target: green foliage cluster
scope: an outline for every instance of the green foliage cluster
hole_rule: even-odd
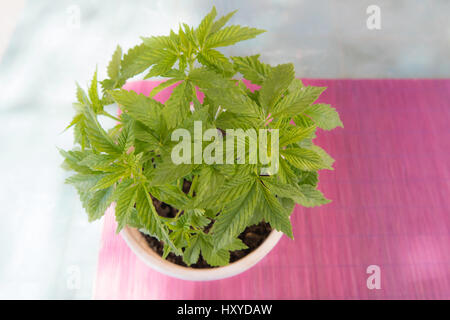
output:
[[[313,104],[325,88],[304,85],[296,79],[293,64],[282,64],[274,67],[261,62],[258,55],[226,58],[217,48],[232,45],[240,41],[253,38],[265,31],[237,25],[225,26],[234,12],[217,19],[215,7],[195,29],[183,23],[177,33],[171,31],[169,35],[144,38],[142,43],[124,54],[118,46],[107,69],[108,78],[98,82],[96,71],[87,92],[77,86],[76,114],[70,125],[74,130],[75,148],[69,151],[60,150],[64,159],[63,167],[76,173],[66,180],[76,188],[90,221],[101,218],[107,208],[114,202],[118,233],[126,225],[139,229],[165,242],[164,257],[171,252],[182,256],[187,265],[195,264],[201,254],[212,267],[229,264],[230,251],[247,248],[238,236],[248,226],[264,221],[292,238],[293,234],[289,217],[296,203],[306,207],[318,206],[329,202],[317,188],[318,179],[317,170],[332,169],[333,159],[321,148],[313,144],[317,128],[330,130],[342,124],[336,111],[327,104]],[[169,137],[176,128],[183,128],[192,131],[194,121],[202,121],[204,129],[216,128],[222,131],[230,128],[279,129],[280,137],[279,172],[271,176],[261,176],[259,164],[173,164],[170,155],[174,144]],[[150,97],[121,89],[128,79],[142,73],[148,78],[159,76],[169,79],[151,91]],[[179,210],[175,218],[159,217],[153,203],[153,197]],[[152,98],[158,91],[179,82],[166,104],[161,104]],[[251,93],[241,81],[234,78],[237,73],[253,83],[262,86],[260,90]],[[123,112],[117,117],[106,112],[104,106],[117,102]],[[118,122],[113,128],[105,129],[98,120],[103,116],[113,118]],[[186,194],[182,190],[184,179],[192,182],[190,191]],[[196,88],[205,94],[203,103],[197,99]]]

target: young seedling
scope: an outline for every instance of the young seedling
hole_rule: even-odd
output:
[[[98,82],[96,71],[87,92],[77,86],[76,114],[69,126],[73,128],[76,147],[69,151],[62,151],[65,168],[76,173],[66,180],[76,188],[90,221],[101,218],[108,207],[114,202],[118,233],[126,226],[134,227],[164,243],[164,258],[170,253],[181,256],[187,265],[195,264],[201,255],[211,267],[229,264],[231,251],[247,248],[238,237],[247,227],[264,221],[293,239],[290,215],[296,203],[306,207],[318,206],[329,202],[317,188],[319,169],[332,169],[333,159],[322,149],[313,143],[317,128],[330,130],[343,125],[336,110],[325,104],[313,104],[325,88],[304,85],[295,75],[293,63],[271,66],[260,61],[258,55],[228,58],[217,49],[259,36],[263,30],[236,25],[225,26],[235,12],[217,19],[214,7],[196,29],[182,23],[177,32],[171,31],[170,35],[144,38],[142,43],[124,54],[118,46],[107,69],[108,78]],[[161,77],[168,79],[153,90],[149,97],[122,89],[128,79],[144,73],[146,78]],[[157,213],[155,200],[177,209],[175,217],[163,217]],[[176,84],[169,99],[163,104],[152,99],[159,91]],[[103,116],[114,118],[117,124],[106,130],[98,120]],[[121,113],[117,116],[107,113],[104,107],[114,103],[120,107]],[[261,88],[253,92],[237,77],[237,73]],[[182,190],[187,182],[190,190]],[[99,95],[98,83],[102,89]]]

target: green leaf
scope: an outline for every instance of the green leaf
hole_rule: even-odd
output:
[[[157,165],[154,176],[152,177],[151,184],[153,186],[168,184],[174,181],[187,176],[193,171],[196,165],[192,164],[181,164],[177,165],[173,163],[169,160]]]
[[[121,65],[121,74],[124,79],[130,78],[143,72],[148,69],[151,65],[155,64],[163,55],[163,53],[158,51],[154,51],[150,49],[143,43],[130,49],[124,56]]]
[[[235,70],[241,73],[245,79],[250,81],[254,84],[262,85],[262,84],[268,77],[272,71],[272,69],[269,65],[262,63],[258,60],[260,55],[252,55],[254,56],[242,57],[232,57],[233,63],[234,61],[234,66]]]
[[[214,245],[210,235],[208,235],[201,233],[199,236],[200,246],[202,255],[208,264],[212,266],[221,266],[225,265],[229,263],[230,255],[228,250],[222,249],[217,249]]]
[[[210,33],[212,34],[218,31],[225,26],[225,25],[232,17],[237,11],[238,10],[235,10],[222,17],[214,22],[211,28]]]
[[[183,261],[189,266],[196,263],[198,261],[201,249],[199,237],[198,235],[194,235],[190,240],[190,246],[188,246],[185,250],[183,254]]]
[[[316,104],[308,106],[304,111],[304,114],[310,117],[315,122],[317,126],[325,130],[331,130],[337,127],[344,127],[339,115],[336,110],[329,105],[325,104]]]
[[[269,189],[275,194],[279,197],[291,198],[293,200],[297,203],[305,207],[310,207],[319,206],[331,202],[325,198],[322,193],[313,186],[309,184],[304,184],[300,185],[294,184],[286,184],[279,182],[272,178],[263,177],[262,180],[265,186]]]
[[[113,200],[113,192],[114,190],[112,186],[110,188],[99,190],[92,194],[92,197],[90,197],[85,208],[88,214],[89,218],[89,222],[91,222],[100,219],[104,214],[106,210],[111,204]]]
[[[116,166],[113,165],[113,163],[116,158],[116,157],[110,155],[89,153],[87,156],[83,157],[78,164],[81,166],[85,166],[90,168],[91,170],[100,171],[105,171],[107,172],[116,170]]]
[[[174,88],[174,89],[170,97],[167,101],[163,110],[163,116],[166,122],[169,129],[174,128],[178,126],[189,116],[190,112],[190,103],[192,100],[192,87],[186,80]]]
[[[248,226],[250,221],[251,221],[252,215],[258,202],[259,194],[259,190],[252,182],[251,189],[246,194],[228,203],[223,210],[218,216],[216,221],[213,226],[212,230],[214,244],[219,248],[223,248],[232,242],[233,238],[236,238]]]
[[[279,102],[274,108],[272,116],[276,118],[281,117],[288,118],[296,116],[299,114],[304,112],[320,95],[326,88],[320,87],[315,87],[309,86],[293,92],[291,92],[282,99]]]
[[[284,156],[287,161],[295,167],[307,171],[314,171],[327,168],[328,166],[324,164],[320,155],[313,151],[308,149],[297,147],[292,147],[280,151],[281,155]]]
[[[157,131],[160,125],[160,116],[163,105],[155,100],[151,98],[147,97],[142,94],[138,94],[133,91],[121,90],[111,91],[112,98],[135,120],[141,122],[150,128]]]
[[[177,79],[170,79],[168,80],[163,82],[158,85],[157,87],[153,88],[149,96],[150,97],[152,98],[157,94],[166,88],[170,87],[171,85],[175,84],[181,80]]]
[[[230,73],[230,76],[235,73],[233,71],[233,66],[230,62],[228,58],[220,52],[216,50],[212,49],[204,49],[198,53],[197,60],[203,65],[216,70],[219,72],[227,74]]]
[[[94,113],[90,109],[85,106],[80,107],[84,115],[85,121],[84,120],[86,134],[88,138],[90,143],[97,151],[117,155],[121,154],[120,148],[115,144],[111,138],[100,125]]]
[[[114,81],[116,81],[119,79],[121,67],[122,53],[122,48],[118,45],[107,68],[107,73],[110,79]]]
[[[261,89],[259,93],[260,103],[264,110],[270,112],[276,103],[286,91],[288,87],[295,77],[294,68],[293,64],[282,64],[274,67],[272,71],[267,78],[263,83]]]
[[[284,233],[291,238],[293,238],[292,227],[289,218],[290,213],[282,206],[277,198],[266,187],[259,183],[258,186],[261,191],[258,201],[260,204],[259,208],[261,209],[264,220],[268,222],[271,226],[273,228]]]
[[[148,79],[153,77],[160,76],[166,73],[171,70],[178,58],[178,56],[174,53],[167,51],[166,51],[159,60],[155,61],[155,65],[151,68],[150,72],[144,77],[144,79]]]
[[[237,238],[234,238],[231,243],[224,247],[225,250],[234,251],[248,249],[248,246],[244,243],[243,243],[241,239]]]
[[[213,6],[213,7],[210,13],[209,13],[204,17],[196,31],[196,35],[199,42],[200,46],[203,46],[204,43],[206,38],[209,34],[211,30],[212,25],[217,13],[215,6]]]
[[[315,126],[311,126],[306,128],[302,127],[297,127],[289,126],[289,127],[281,129],[280,132],[280,136],[279,145],[282,146],[287,146],[294,143],[301,141],[305,139],[311,139],[313,136],[316,129],[316,127]]]
[[[251,39],[266,31],[264,30],[247,27],[242,27],[238,25],[234,25],[232,26],[226,27],[214,33],[206,40],[205,47],[210,48],[214,48],[228,46],[236,43],[242,41],[246,40]]]
[[[115,211],[116,220],[118,224],[116,232],[119,233],[123,228],[126,224],[129,219],[136,202],[138,190],[138,185],[134,184],[133,180],[129,179],[124,181],[120,184],[116,188],[114,196],[117,200]]]
[[[146,187],[141,184],[138,189],[138,195],[136,201],[136,208],[141,222],[146,232],[157,238],[171,248],[175,254],[182,255],[182,251],[174,245],[171,239],[170,240],[169,232],[166,225],[162,222],[160,217],[157,213],[149,193]]]
[[[72,170],[78,173],[87,174],[94,174],[93,170],[87,165],[83,163],[84,159],[92,153],[89,151],[77,151],[79,150],[66,151],[59,149],[60,154],[64,157],[64,161],[62,167],[67,170]]]
[[[316,145],[312,144],[312,145],[306,148],[310,149],[316,153],[320,156],[324,165],[326,169],[330,170],[334,170],[333,169],[332,167],[335,160],[323,149],[320,147]]]
[[[91,82],[91,85],[88,92],[92,105],[92,107],[95,113],[100,113],[103,109],[98,93],[98,86],[97,73],[97,69],[94,74],[94,76]]]
[[[103,175],[103,177],[89,190],[93,191],[101,189],[109,188],[109,187],[114,185],[118,181],[126,176],[128,172],[125,169],[121,168],[121,170],[117,172],[114,172]]]

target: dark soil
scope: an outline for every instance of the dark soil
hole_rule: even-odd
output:
[[[239,250],[230,252],[230,263],[234,262],[244,257],[259,247],[268,236],[272,230],[269,224],[265,222],[258,223],[260,224],[247,227],[238,237],[249,247],[244,250]],[[177,215],[177,210],[169,205],[156,199],[153,199],[154,206],[160,216],[173,218]],[[164,243],[155,238],[142,233],[151,249],[152,249],[161,256],[163,255]],[[178,256],[171,252],[167,257],[166,260],[179,265],[187,267],[187,266],[183,261],[181,256]],[[200,256],[197,264],[193,264],[189,267],[196,268],[213,268]],[[185,181],[183,187],[184,192],[188,194],[191,182]],[[208,230],[209,226],[205,229]]]

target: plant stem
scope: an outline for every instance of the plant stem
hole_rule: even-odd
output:
[[[119,122],[121,121],[119,118],[115,117],[110,114],[106,112],[102,112],[101,115],[103,115]]]
[[[192,197],[198,182],[198,175],[194,176],[189,192],[189,194],[188,195]]]

